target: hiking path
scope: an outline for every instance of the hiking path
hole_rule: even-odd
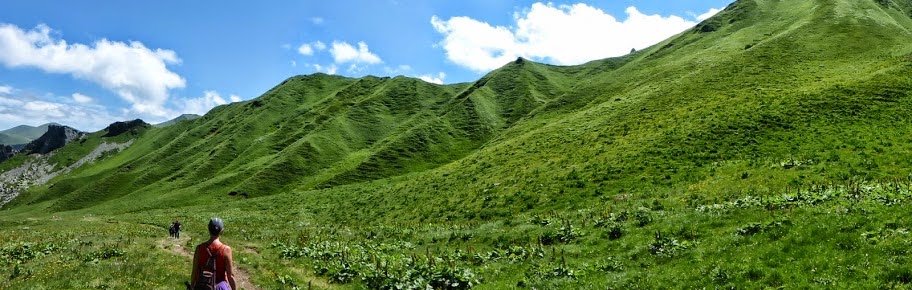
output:
[[[188,248],[184,246],[190,239],[190,236],[186,234],[182,234],[180,238],[178,239],[170,237],[166,237],[158,241],[158,248],[169,251],[176,255],[177,255],[187,258],[188,260],[192,260],[194,254]],[[240,290],[262,290],[260,288],[250,282],[249,275],[244,269],[235,265],[234,270],[235,282]]]

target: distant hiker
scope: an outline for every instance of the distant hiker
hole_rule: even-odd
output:
[[[175,223],[172,223],[169,228],[169,233],[171,238],[175,237],[176,232]]]
[[[179,220],[176,220],[174,224],[175,232],[175,233],[174,237],[179,239],[180,237],[181,228],[181,224]]]
[[[232,251],[230,247],[222,243],[219,238],[224,229],[223,221],[219,218],[212,218],[209,223],[208,228],[210,237],[208,241],[197,246],[195,251],[191,276],[191,284],[194,290],[226,290],[237,289],[233,269],[233,264]]]

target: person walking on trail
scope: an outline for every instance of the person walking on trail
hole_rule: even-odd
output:
[[[181,228],[181,224],[179,220],[176,220],[174,224],[175,232],[175,233],[174,237],[179,239],[180,237]]]
[[[219,218],[212,218],[209,223],[208,228],[210,236],[209,240],[197,246],[194,254],[192,271],[191,276],[191,284],[195,290],[201,289],[212,290],[228,290],[237,289],[233,269],[233,259],[231,247],[221,242],[219,238],[224,229],[223,221]]]

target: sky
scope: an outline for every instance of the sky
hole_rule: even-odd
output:
[[[624,55],[632,49],[643,49],[690,28],[725,8],[732,0],[662,0],[556,1],[552,2],[489,0],[429,1],[408,0],[190,1],[61,1],[0,1],[0,130],[20,125],[35,126],[53,121],[93,133],[114,122],[140,118],[152,124],[166,121],[185,113],[204,114],[215,106],[253,99],[290,77],[320,72],[351,77],[403,75],[441,84],[470,82],[518,57],[556,65],[573,65],[604,58]]]

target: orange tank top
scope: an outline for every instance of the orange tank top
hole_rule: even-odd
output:
[[[228,246],[219,242],[215,243],[209,244],[209,252],[206,251],[206,243],[198,245],[196,250],[199,254],[196,262],[200,267],[201,271],[206,271],[206,264],[210,256],[209,253],[216,256],[215,261],[215,283],[217,284],[223,281],[227,281],[227,268],[226,270],[227,258],[225,251]]]

